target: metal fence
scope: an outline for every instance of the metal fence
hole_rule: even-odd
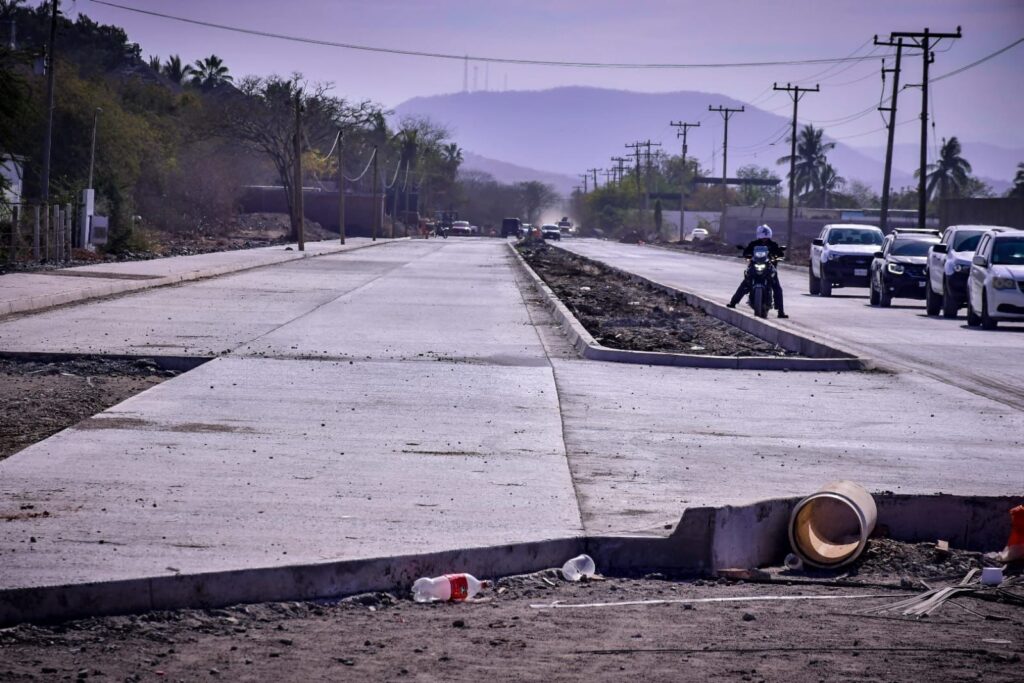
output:
[[[17,263],[67,261],[71,260],[73,246],[81,246],[74,243],[76,211],[72,204],[13,203],[0,205],[0,262],[13,265]]]

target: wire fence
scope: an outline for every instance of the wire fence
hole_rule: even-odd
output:
[[[0,262],[7,264],[71,261],[73,246],[80,246],[75,243],[75,227],[77,215],[74,205],[70,204],[9,203],[0,205]]]

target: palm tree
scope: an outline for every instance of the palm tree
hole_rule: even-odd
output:
[[[442,153],[443,151],[444,162],[448,165],[456,169],[463,161],[463,152],[456,143],[449,143],[443,147]]]
[[[160,74],[161,68],[161,61],[159,57],[160,56],[152,55],[149,58],[147,63],[152,70]]]
[[[1020,162],[1017,167],[1017,171],[1014,180],[1014,185],[1009,194],[1010,197],[1015,197],[1024,198],[1024,162]]]
[[[229,73],[229,69],[224,65],[223,60],[214,54],[212,54],[208,57],[201,60],[197,60],[192,68],[191,82],[195,85],[204,88],[212,88],[223,84],[232,82],[233,78]]]
[[[183,83],[193,75],[193,67],[183,63],[180,56],[176,54],[170,56],[161,69],[162,74],[173,82],[179,85]]]
[[[926,169],[927,175],[926,194],[929,200],[934,198],[936,188],[938,188],[940,198],[960,195],[962,191],[968,184],[972,167],[961,155],[961,146],[958,140],[954,135],[948,141],[944,138],[937,163],[928,165]],[[920,177],[920,172],[915,170],[915,177]]]
[[[838,175],[834,168],[831,164],[826,163],[825,167],[821,171],[819,179],[824,203],[824,208],[829,208],[830,202],[830,195],[838,192],[845,185],[846,181],[843,177]]]
[[[793,167],[795,190],[797,195],[810,191],[816,191],[821,189],[822,172],[827,165],[826,153],[835,147],[835,142],[823,143],[823,130],[808,124],[800,132],[797,139],[795,162]],[[777,160],[777,164],[788,164],[793,160],[793,156],[788,155]]]

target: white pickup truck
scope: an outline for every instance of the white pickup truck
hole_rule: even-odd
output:
[[[928,315],[935,316],[941,311],[945,318],[956,318],[959,309],[967,305],[967,282],[974,254],[982,235],[989,230],[1005,230],[1010,229],[995,226],[973,225],[949,226],[944,233],[941,242],[932,247],[928,256],[928,286],[926,292],[926,310]]]
[[[823,227],[818,237],[813,240],[810,250],[809,277],[809,294],[830,297],[833,287],[869,287],[871,262],[883,241],[884,235],[880,229],[871,225],[848,224],[830,224]]]

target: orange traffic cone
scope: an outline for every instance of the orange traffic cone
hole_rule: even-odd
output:
[[[1024,559],[1024,505],[1020,505],[1010,510],[1011,522],[1011,532],[1005,549],[1000,555],[1000,560],[1004,562],[1012,562],[1018,560]]]

